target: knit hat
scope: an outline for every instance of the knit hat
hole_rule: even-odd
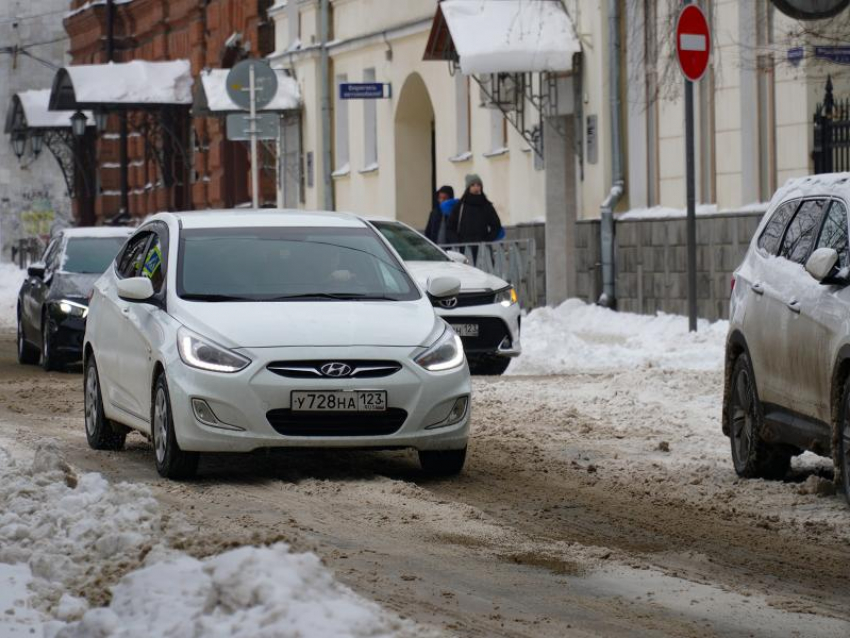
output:
[[[483,187],[483,183],[479,175],[475,174],[467,174],[465,178],[465,185],[467,189],[474,184],[477,184]]]
[[[454,199],[455,196],[453,187],[449,185],[444,185],[438,189],[437,194],[444,194],[450,199]]]

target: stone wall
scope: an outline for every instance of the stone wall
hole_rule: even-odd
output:
[[[648,314],[663,312],[683,315],[687,313],[687,269],[686,220],[682,218],[618,221],[616,225],[616,293],[618,310]],[[762,217],[763,212],[742,212],[699,216],[697,220],[697,277],[698,311],[700,317],[715,320],[728,317],[731,276],[744,257],[750,241]],[[577,277],[577,297],[589,302],[596,302],[601,292],[600,240],[598,219],[577,222],[575,257]],[[538,235],[538,260],[545,263],[542,223],[509,229],[509,237]],[[540,291],[546,288],[538,280]]]

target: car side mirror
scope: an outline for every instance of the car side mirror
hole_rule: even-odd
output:
[[[456,263],[464,264],[468,264],[468,258],[462,253],[457,251],[451,250],[447,250],[446,253],[450,260]]]
[[[429,280],[427,290],[429,295],[436,299],[443,299],[455,297],[460,293],[461,287],[461,282],[457,279],[453,277],[436,277]]]
[[[838,261],[838,254],[836,250],[824,247],[816,250],[810,256],[805,265],[806,271],[816,280],[820,283],[827,279],[834,269]]]
[[[28,276],[40,279],[44,279],[45,274],[46,270],[46,264],[43,262],[36,262],[29,265],[27,269]]]
[[[120,298],[126,301],[137,302],[143,302],[150,301],[155,293],[151,280],[146,277],[133,277],[119,280],[117,286],[119,299]]]

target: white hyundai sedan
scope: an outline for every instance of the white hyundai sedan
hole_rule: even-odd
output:
[[[193,476],[201,452],[244,452],[271,447],[414,448],[425,472],[448,475],[460,472],[465,462],[470,414],[470,377],[460,338],[435,312],[430,299],[456,297],[461,283],[443,276],[430,280],[426,294],[415,282],[386,241],[365,220],[345,214],[266,210],[158,214],[138,229],[96,286],[91,300],[84,346],[86,435],[94,449],[121,449],[129,428],[150,436],[159,474],[175,479]]]

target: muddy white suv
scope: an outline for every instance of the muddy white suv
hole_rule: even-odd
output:
[[[850,250],[848,246],[848,213],[850,206],[850,173],[813,176],[789,181],[775,195],[742,264],[734,274],[726,355],[723,430],[730,438],[735,471],[742,477],[781,478],[788,469],[791,457],[806,450],[832,457],[846,496],[850,502],[850,282]]]

